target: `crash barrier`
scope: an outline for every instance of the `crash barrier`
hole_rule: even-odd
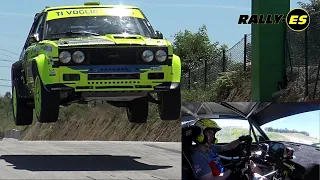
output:
[[[4,139],[7,138],[19,139],[23,133],[23,131],[19,130],[11,129],[13,130],[10,130],[6,131],[4,135]]]

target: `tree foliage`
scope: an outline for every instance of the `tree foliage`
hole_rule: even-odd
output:
[[[302,8],[308,11],[309,13],[316,12],[320,11],[320,1],[318,0],[309,0],[309,3],[307,3],[299,1],[298,3],[301,7]]]
[[[180,57],[182,62],[182,71],[186,72],[185,71],[189,69],[193,69],[203,64],[204,60],[208,60],[209,61],[214,58],[217,54],[221,53],[221,49],[227,49],[226,44],[219,47],[219,42],[211,42],[208,35],[207,29],[205,25],[201,26],[198,31],[194,33],[188,30],[180,31],[174,35],[174,39],[173,46],[174,53]]]
[[[279,129],[270,127],[266,127],[265,130],[269,132],[273,132],[286,133],[298,133],[303,134],[307,136],[309,136],[309,133],[305,131],[298,131],[294,129],[292,130],[286,129],[288,128],[283,129]]]

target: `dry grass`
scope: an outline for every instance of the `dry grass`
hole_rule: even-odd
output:
[[[144,124],[132,124],[127,120],[126,113],[124,108],[117,108],[107,104],[102,107],[90,107],[75,104],[61,110],[60,120],[55,123],[45,124],[35,123],[27,129],[21,139],[24,140],[93,140],[116,141],[151,141],[174,142],[181,142],[181,120],[165,122],[159,119],[159,118],[155,104],[150,106],[148,123]]]
[[[251,101],[251,79],[249,78],[245,80],[247,81],[243,81],[243,83],[239,84],[232,89],[229,95],[226,99],[225,101],[228,102],[247,102]]]
[[[247,102],[252,101],[251,94],[251,77],[250,73],[238,72],[234,72],[232,73],[223,75],[220,81],[216,81],[205,90],[204,89],[184,90],[182,95],[185,102],[193,101],[204,102],[219,102],[223,101],[230,102]],[[314,89],[314,82],[309,84],[309,97],[304,98],[305,85],[302,83],[304,79],[300,78],[288,83],[288,85],[283,94],[274,101],[283,102],[298,102],[305,101],[312,98],[313,94],[312,93]],[[320,91],[315,95],[319,98]]]

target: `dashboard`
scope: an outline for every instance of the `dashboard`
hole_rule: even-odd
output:
[[[320,148],[309,145],[305,145],[297,143],[287,142],[280,142],[270,141],[262,144],[263,151],[266,151],[269,157],[268,159],[272,162],[272,161],[277,164],[278,168],[284,168],[288,169],[292,168],[292,171],[289,170],[289,176],[294,179],[302,179],[319,180],[320,158]],[[285,166],[283,162],[285,162]]]

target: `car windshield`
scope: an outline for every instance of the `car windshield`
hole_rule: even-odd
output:
[[[320,110],[316,111],[313,111],[294,115],[279,119],[273,121],[263,125],[261,129],[266,133],[270,140],[277,141],[282,141],[293,142],[311,145],[315,145],[320,142],[319,135],[319,118]]]
[[[139,18],[124,16],[85,16],[83,17],[77,17],[58,19],[48,21],[46,25],[45,32],[45,39],[58,39],[68,37],[73,37],[98,35],[115,34],[123,34],[125,33],[135,35],[140,35],[144,37],[152,38],[155,34],[150,24],[147,20]],[[82,31],[84,33],[78,33]]]

